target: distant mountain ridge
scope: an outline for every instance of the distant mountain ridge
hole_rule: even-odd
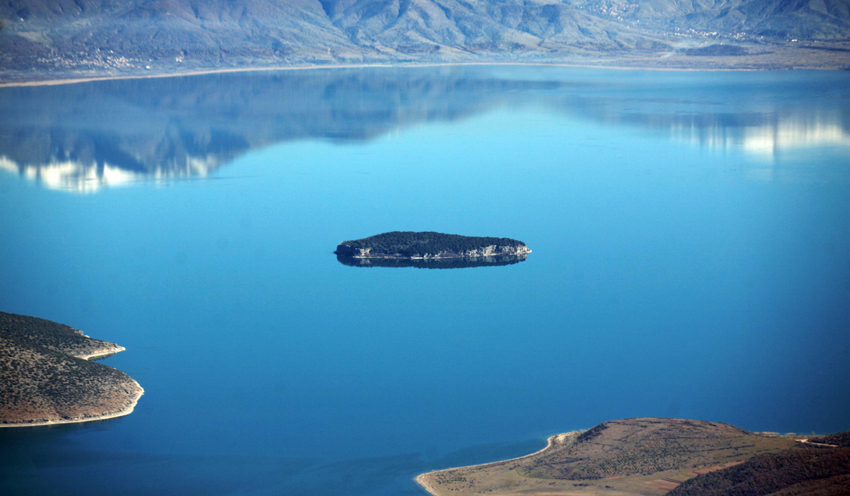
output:
[[[84,76],[242,67],[353,63],[561,60],[576,57],[660,56],[676,52],[681,44],[697,45],[718,42],[777,43],[815,42],[844,43],[850,41],[850,4],[842,0],[284,0],[13,0],[0,4],[0,66],[7,79],[39,77],[47,73],[70,73]]]

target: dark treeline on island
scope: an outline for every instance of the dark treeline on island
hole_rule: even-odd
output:
[[[524,259],[531,251],[523,242],[508,238],[464,236],[431,232],[394,231],[364,238],[339,243],[335,252],[338,256],[359,259],[406,259],[410,260],[427,259],[474,259],[496,257],[511,257]]]

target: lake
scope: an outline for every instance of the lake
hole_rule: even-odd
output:
[[[850,77],[846,72],[668,72],[496,66],[261,72],[0,89],[0,310],[56,320],[128,349],[102,362],[126,372],[146,389],[134,413],[118,419],[85,424],[0,430],[0,492],[7,494],[194,494],[383,495],[424,494],[411,479],[423,471],[519,456],[541,448],[547,436],[625,417],[660,416],[720,421],[755,431],[830,433],[850,429]],[[434,270],[411,267],[352,267],[336,261],[337,242],[395,230],[421,230],[522,239],[534,251],[522,263]]]

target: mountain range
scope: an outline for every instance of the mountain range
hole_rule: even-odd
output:
[[[675,66],[736,65],[725,59],[775,54],[763,64],[780,66],[789,53],[797,54],[796,64],[846,66],[850,53],[850,4],[844,0],[11,0],[0,4],[0,80],[42,79],[58,77],[172,73],[213,69],[367,63],[518,62],[626,63]]]

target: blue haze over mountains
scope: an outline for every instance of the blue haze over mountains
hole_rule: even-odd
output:
[[[86,76],[224,68],[316,64],[357,63],[563,60],[578,57],[646,55],[656,57],[690,46],[700,46],[715,40],[757,42],[850,41],[850,8],[844,0],[530,0],[210,0],[11,0],[0,5],[0,64],[7,76],[30,77],[34,74],[65,73]]]

